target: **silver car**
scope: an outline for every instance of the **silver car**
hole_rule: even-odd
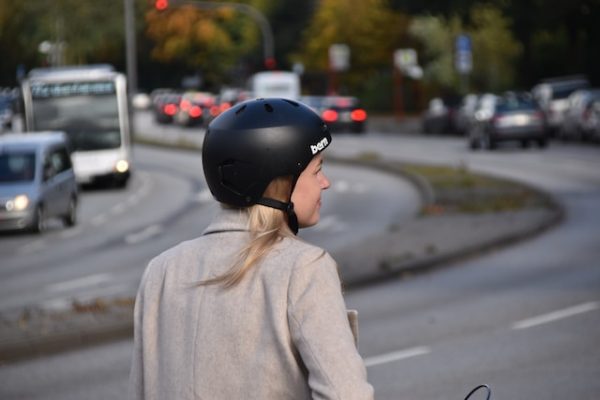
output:
[[[61,132],[39,132],[23,134],[8,134],[0,137],[0,230],[26,229],[35,232],[42,232],[50,218],[60,218],[66,227],[76,225],[78,197],[78,189],[72,165],[67,136]]]

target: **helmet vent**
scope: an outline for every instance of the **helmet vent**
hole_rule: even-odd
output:
[[[271,113],[272,112],[274,111],[273,107],[269,104],[267,103],[266,102],[264,106],[266,111]]]
[[[291,100],[286,99],[282,99],[286,102],[296,107],[300,106],[299,105],[298,103]]]
[[[243,106],[239,108],[239,109],[235,111],[235,114],[238,115],[246,109],[246,105],[243,105]]]

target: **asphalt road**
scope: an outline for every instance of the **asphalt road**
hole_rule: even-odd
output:
[[[126,190],[108,189],[86,190],[82,192],[78,226],[65,230],[59,221],[55,221],[44,235],[7,233],[0,236],[0,311],[8,312],[29,307],[52,309],[69,307],[73,300],[86,301],[97,297],[118,296],[134,296],[143,269],[151,257],[183,240],[197,237],[211,220],[217,207],[203,181],[200,155],[196,152],[159,149],[140,145],[135,148],[136,170],[131,184]],[[322,223],[315,229],[301,233],[308,240],[320,243],[331,252],[341,245],[350,244],[379,231],[391,223],[404,221],[417,213],[420,205],[417,191],[411,184],[394,176],[363,168],[331,165],[325,165],[325,171],[332,179],[332,187],[323,194]],[[396,198],[402,201],[380,205],[379,198]]]
[[[552,145],[547,150],[524,150],[509,146],[492,153],[467,151],[465,141],[454,138],[429,138],[369,134],[361,137],[338,135],[330,152],[340,156],[350,156],[368,152],[384,158],[456,165],[524,181],[552,193],[566,207],[567,215],[562,225],[532,240],[424,275],[373,285],[345,293],[348,306],[359,310],[361,350],[378,399],[462,399],[471,388],[480,383],[490,383],[496,399],[597,399],[600,388],[600,351],[597,344],[600,332],[600,216],[596,210],[600,200],[600,147]],[[0,367],[1,398],[88,399],[120,398],[126,387],[131,341],[121,342],[17,363]],[[376,209],[388,203],[384,197],[370,200]],[[187,218],[175,223],[178,232],[192,223]],[[181,239],[160,233],[154,240],[173,241]],[[355,227],[328,223],[341,232]],[[156,248],[157,243],[151,240],[137,245]],[[357,204],[358,215],[370,208]],[[334,196],[352,198],[343,191]],[[122,255],[117,250],[113,256],[119,261]],[[124,230],[123,239],[133,231]]]

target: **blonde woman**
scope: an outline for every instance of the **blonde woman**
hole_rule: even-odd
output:
[[[203,166],[207,184],[216,200],[222,204],[220,213],[199,238],[182,243],[152,259],[143,276],[135,305],[135,339],[130,384],[132,398],[143,399],[344,399],[372,399],[374,391],[367,381],[365,367],[357,351],[347,316],[335,261],[324,251],[295,237],[298,229],[315,225],[320,218],[321,193],[331,185],[322,169],[323,151],[331,142],[329,130],[317,114],[301,103],[280,99],[260,99],[241,103],[217,117],[208,127],[203,148]]]

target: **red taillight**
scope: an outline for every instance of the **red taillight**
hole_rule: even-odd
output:
[[[356,109],[351,112],[351,119],[355,122],[362,122],[366,120],[367,118],[367,114],[365,110],[361,109]]]
[[[220,111],[223,112],[231,108],[231,104],[229,102],[225,102],[220,104]]]
[[[163,110],[166,115],[173,116],[177,113],[177,107],[175,104],[169,103],[171,104],[166,104],[163,108]]]
[[[189,110],[188,112],[191,118],[197,118],[201,116],[202,114],[202,109],[198,106],[192,106]]]
[[[214,105],[210,107],[210,112],[211,116],[215,117],[219,115],[220,111],[219,107]]]
[[[334,110],[332,110],[328,109],[330,110],[326,110],[322,113],[322,117],[325,122],[335,122],[338,118],[338,113]]]

